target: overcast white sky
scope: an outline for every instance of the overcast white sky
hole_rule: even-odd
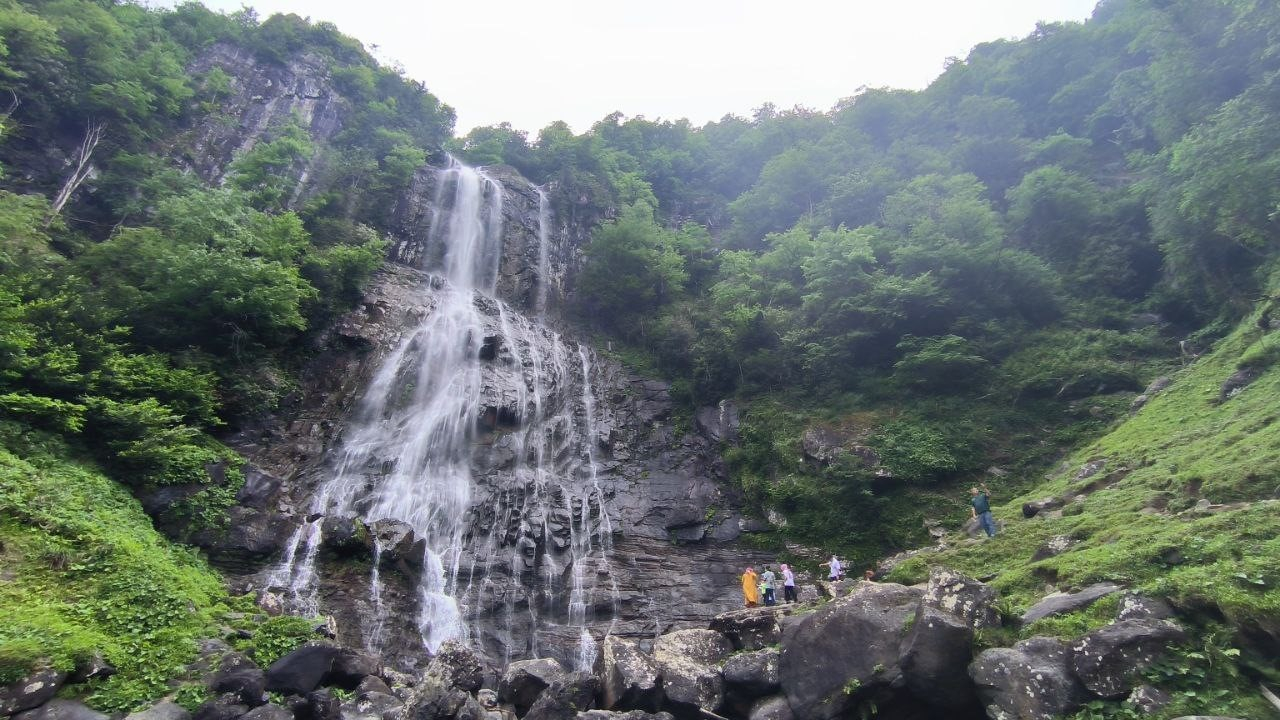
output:
[[[688,118],[698,125],[730,113],[745,115],[767,101],[785,109],[797,104],[825,111],[861,86],[921,89],[940,73],[948,56],[962,57],[978,42],[1030,34],[1037,21],[1084,20],[1098,0],[629,0],[495,0],[444,3],[432,0],[200,0],[213,9],[231,12],[249,4],[264,18],[280,11],[335,23],[345,34],[356,37],[386,62],[396,62],[457,112],[457,132],[505,121],[531,133],[560,118],[580,132],[612,111],[655,119]]]

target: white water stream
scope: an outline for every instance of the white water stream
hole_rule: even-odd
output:
[[[469,638],[476,613],[502,607],[497,625],[509,628],[503,641],[509,661],[514,647],[509,629],[525,621],[533,628],[528,646],[515,648],[522,656],[539,656],[538,629],[559,624],[579,631],[577,665],[589,667],[597,652],[589,629],[595,592],[609,593],[616,611],[617,592],[607,568],[613,527],[597,477],[595,412],[589,351],[507,307],[494,297],[502,248],[502,185],[483,172],[455,163],[440,172],[425,257],[432,278],[425,289],[435,304],[389,353],[375,373],[327,466],[332,470],[314,495],[309,517],[359,517],[367,526],[381,519],[405,522],[426,546],[418,592],[418,628],[424,644],[433,653],[445,640]],[[294,610],[314,614],[324,611],[319,598],[323,518],[301,524],[267,583],[281,590]],[[501,351],[489,347],[489,362],[503,363],[520,378],[501,408],[486,407],[483,346],[496,327]],[[385,642],[387,612],[377,560],[385,550],[376,538],[368,598],[375,618],[362,629],[366,646],[375,651]],[[547,302],[549,209],[539,189],[539,282],[534,309],[540,316]],[[472,457],[479,441],[510,457],[480,492]]]

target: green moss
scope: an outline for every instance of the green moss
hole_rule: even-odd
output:
[[[195,657],[196,639],[216,634],[217,621],[228,599],[220,580],[192,551],[170,544],[156,532],[137,501],[123,488],[92,467],[46,456],[23,459],[0,449],[0,575],[6,579],[0,586],[0,681],[13,680],[41,661],[66,670],[97,653],[118,669],[118,675],[86,686],[90,705],[112,713],[129,710],[166,692],[166,683]]]

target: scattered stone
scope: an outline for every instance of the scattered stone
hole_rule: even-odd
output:
[[[266,690],[286,694],[304,695],[317,688],[332,669],[335,661],[340,652],[337,646],[319,643],[308,643],[283,656],[271,665],[266,672]]]
[[[1140,619],[1165,620],[1173,619],[1176,615],[1173,609],[1166,600],[1131,592],[1126,594],[1121,598],[1116,618],[1117,620]]]
[[[192,720],[234,720],[243,716],[249,711],[249,706],[228,702],[221,698],[217,698],[205,702],[193,712]]]
[[[109,720],[109,716],[103,713],[91,709],[79,701],[64,699],[53,699],[36,708],[24,711],[14,716],[13,720]]]
[[[580,711],[593,709],[600,681],[593,675],[585,672],[575,672],[553,683],[541,695],[521,720],[575,720]]]
[[[1253,367],[1248,367],[1237,370],[1224,382],[1219,391],[1218,402],[1224,402],[1238,394],[1261,376],[1263,370]]]
[[[1037,500],[1024,503],[1022,507],[1022,513],[1025,518],[1030,518],[1049,511],[1061,508],[1065,504],[1061,498],[1053,497],[1048,497]]]
[[[662,671],[664,692],[669,705],[679,712],[715,711],[723,699],[723,679],[717,666],[733,651],[732,643],[719,633],[711,630],[688,629],[675,631],[658,637],[654,643],[654,659]]]
[[[74,670],[67,681],[72,684],[78,684],[86,682],[92,679],[104,679],[117,674],[117,669],[109,663],[99,654],[95,654],[88,659],[77,662]]]
[[[291,704],[292,714],[299,720],[340,720],[342,701],[328,688],[321,688],[306,695],[298,705]]]
[[[724,663],[723,670],[724,681],[734,693],[749,698],[755,698],[777,692],[780,686],[780,679],[778,666],[780,651],[774,647],[761,650],[739,653],[732,656]]]
[[[1072,672],[1070,666],[1071,649],[1052,638],[1034,637],[1018,643],[1011,648],[992,648],[981,653],[969,667],[969,673],[976,687],[977,694],[989,717],[996,718],[1004,717],[1025,720],[1048,720],[1077,711],[1087,696],[1087,692]]]
[[[67,673],[50,668],[42,668],[11,684],[0,689],[0,716],[10,715],[42,705],[51,699],[67,678]]]
[[[360,519],[353,516],[326,516],[321,522],[322,547],[327,550],[341,557],[363,557],[371,554],[373,547],[368,529]]]
[[[294,720],[293,713],[286,709],[273,703],[268,703],[254,709],[242,716],[243,720]]]
[[[1032,556],[1030,561],[1034,562],[1057,556],[1068,550],[1077,543],[1070,535],[1057,535],[1050,538],[1038,548]]]
[[[751,708],[747,720],[794,720],[795,717],[789,705],[785,696],[779,695],[758,700]]]
[[[999,627],[1001,623],[1000,616],[994,605],[998,595],[990,586],[948,568],[933,568],[921,601],[923,605],[940,609],[956,616],[973,628]]]
[[[654,711],[660,705],[662,697],[659,668],[651,657],[641,652],[633,641],[610,635],[604,639],[602,650],[603,671],[602,676],[602,694],[604,707],[608,709],[620,708],[635,708]]]
[[[1123,589],[1121,586],[1111,583],[1099,583],[1087,587],[1077,593],[1048,595],[1025,612],[1021,618],[1021,623],[1025,625],[1045,617],[1067,613],[1082,609],[1103,597]]]
[[[552,684],[565,678],[565,670],[556,660],[548,658],[511,662],[503,673],[498,689],[498,699],[502,702],[509,702],[515,706],[518,715],[525,715],[542,692]]]
[[[223,656],[216,671],[208,681],[209,688],[216,693],[229,693],[235,696],[238,703],[252,707],[259,706],[266,702],[266,677],[264,672],[247,656],[239,652],[229,652]]]
[[[1144,684],[1134,688],[1124,703],[1144,714],[1153,714],[1167,706],[1172,699],[1169,693],[1153,686]]]
[[[147,709],[127,715],[125,720],[190,720],[191,712],[171,701],[164,700]]]
[[[1157,661],[1170,646],[1186,639],[1185,632],[1175,624],[1167,621],[1146,619],[1132,619],[1119,621],[1088,634],[1076,641],[1072,649],[1072,667],[1084,686],[1099,697],[1110,699],[1125,697],[1131,690],[1138,675]]]
[[[899,663],[907,688],[917,699],[940,713],[964,715],[967,710],[978,711],[978,699],[967,672],[972,656],[973,628],[960,616],[946,612],[922,602],[916,613],[912,626],[902,645],[903,649]]]
[[[263,591],[259,593],[256,603],[258,607],[271,616],[278,616],[284,613],[284,603],[282,598],[277,594],[267,591]]]

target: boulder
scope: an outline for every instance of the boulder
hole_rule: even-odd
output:
[[[602,695],[604,707],[608,709],[621,708],[635,708],[654,711],[660,705],[662,697],[659,668],[651,657],[641,652],[633,641],[610,635],[604,639],[602,650]]]
[[[521,720],[574,720],[580,711],[593,709],[599,685],[598,679],[590,673],[576,672],[568,675],[549,686],[538,698]]]
[[[317,688],[331,671],[335,661],[341,651],[337,646],[320,643],[308,643],[276,660],[266,671],[266,690],[286,694],[304,695]]]
[[[268,703],[255,708],[241,717],[245,720],[294,720],[294,715],[288,710],[280,706],[273,703]]]
[[[723,678],[730,691],[737,695],[752,699],[777,692],[780,686],[779,667],[779,650],[775,648],[767,648],[759,651],[738,653],[730,657],[723,665]]]
[[[259,706],[266,702],[266,675],[255,663],[242,653],[236,652],[229,652],[220,660],[218,668],[208,680],[209,687],[216,693],[228,693],[234,695],[238,703],[252,707]]]
[[[916,699],[942,714],[949,712],[955,715],[976,714],[979,708],[977,695],[966,670],[973,658],[973,628],[962,618],[921,602],[910,630],[903,642],[899,663],[906,687]]]
[[[997,596],[992,587],[957,572],[944,568],[933,568],[931,572],[921,603],[947,612],[963,620],[972,628],[1000,627],[1001,623],[1000,615],[994,606]]]
[[[1246,367],[1236,371],[1223,383],[1220,389],[1218,399],[1220,403],[1232,398],[1259,378],[1262,374],[1262,369],[1254,367]]]
[[[404,572],[421,569],[425,558],[426,540],[417,537],[410,525],[398,520],[384,519],[372,522],[371,529],[380,548],[379,563],[385,567],[398,569]]]
[[[355,699],[342,703],[339,710],[339,717],[343,720],[396,720],[404,707],[404,703],[390,693],[374,692],[365,692],[357,695]]]
[[[779,667],[781,681],[789,706],[796,716],[810,720],[829,720],[853,711],[861,701],[882,689],[901,682],[901,672],[898,664],[905,627],[914,614],[923,594],[923,590],[890,583],[863,583],[854,587],[849,595],[832,601],[807,616],[789,619],[784,625]]]
[[[196,709],[192,716],[192,720],[236,720],[248,712],[250,708],[246,705],[238,704],[223,698],[215,698],[204,703]]]
[[[723,613],[712,618],[709,624],[710,629],[723,635],[730,640],[735,650],[757,650],[779,643],[781,636],[780,619],[794,610],[783,604],[770,607],[747,608]]]
[[[13,720],[109,720],[109,716],[103,713],[91,709],[79,701],[64,699],[53,699],[38,707],[21,712],[14,716]]]
[[[69,684],[79,684],[94,679],[104,679],[117,674],[117,669],[105,660],[101,654],[95,654],[89,658],[78,661],[68,680]]]
[[[67,678],[67,673],[51,668],[42,668],[30,673],[25,677],[0,689],[0,716],[7,716],[42,705],[51,699]]]
[[[1066,551],[1077,543],[1070,535],[1057,535],[1050,538],[1040,545],[1032,556],[1030,560],[1034,562],[1057,556]]]
[[[447,642],[437,652],[428,665],[423,678],[437,680],[448,687],[456,687],[468,693],[476,693],[483,684],[486,669],[484,663],[474,651],[459,643]]]
[[[349,691],[355,690],[365,678],[376,676],[380,670],[379,658],[375,656],[349,648],[342,648],[334,659],[331,671],[325,679],[325,684],[335,685]]]
[[[1022,513],[1025,518],[1033,518],[1041,513],[1061,508],[1065,503],[1061,498],[1053,497],[1049,497],[1038,500],[1024,503],[1022,507]]]
[[[147,709],[127,715],[125,720],[190,720],[191,715],[189,711],[173,702],[164,700]]]
[[[1152,686],[1144,684],[1134,688],[1124,703],[1143,714],[1153,714],[1167,706],[1172,698],[1168,692]]]
[[[360,557],[370,555],[373,548],[373,542],[368,529],[360,519],[352,516],[325,516],[321,522],[322,547],[342,557]]]
[[[1076,711],[1089,695],[1070,668],[1071,649],[1053,638],[1034,637],[1018,643],[1011,648],[994,648],[982,652],[969,667],[969,673],[976,687],[977,693],[990,718],[1006,717],[1022,720],[1049,720]]]
[[[541,693],[553,683],[564,679],[566,671],[555,659],[547,658],[512,662],[503,673],[498,689],[498,699],[502,702],[508,702],[515,706],[518,715],[524,715],[531,707]]]
[[[399,716],[400,720],[444,720],[450,718],[483,720],[486,711],[472,695],[480,690],[485,674],[485,666],[474,651],[456,642],[448,642],[441,647],[418,679],[412,692],[407,698],[404,709]]]
[[[677,720],[667,712],[646,712],[642,710],[632,710],[625,712],[615,712],[611,710],[590,710],[577,714],[573,720]]]
[[[1099,599],[1122,589],[1121,586],[1110,583],[1099,583],[1087,587],[1077,593],[1063,594],[1059,593],[1047,596],[1024,613],[1021,618],[1021,623],[1025,625],[1045,617],[1072,612],[1087,607]]]
[[[298,702],[289,703],[293,714],[299,720],[340,720],[342,702],[329,688],[322,688],[309,693]]]
[[[668,706],[678,712],[714,711],[723,700],[723,681],[718,665],[734,650],[730,641],[719,633],[711,630],[690,629],[676,631],[659,636],[654,643],[654,658],[662,673],[664,690]]]
[[[388,695],[392,695],[394,691],[379,677],[371,675],[362,679],[355,689],[354,693],[357,698],[370,693],[378,693]]]
[[[1142,619],[1129,619],[1119,621],[1083,636],[1072,647],[1071,666],[1085,687],[1100,697],[1111,699],[1121,698],[1128,695],[1140,673],[1161,657],[1170,645],[1186,639],[1185,631],[1175,624],[1164,620]]]
[[[752,706],[748,715],[748,720],[796,720],[785,696],[777,695],[757,700]]]
[[[1140,619],[1167,620],[1175,618],[1174,609],[1163,599],[1152,597],[1131,592],[1124,595],[1121,599],[1116,618],[1117,620]]]

